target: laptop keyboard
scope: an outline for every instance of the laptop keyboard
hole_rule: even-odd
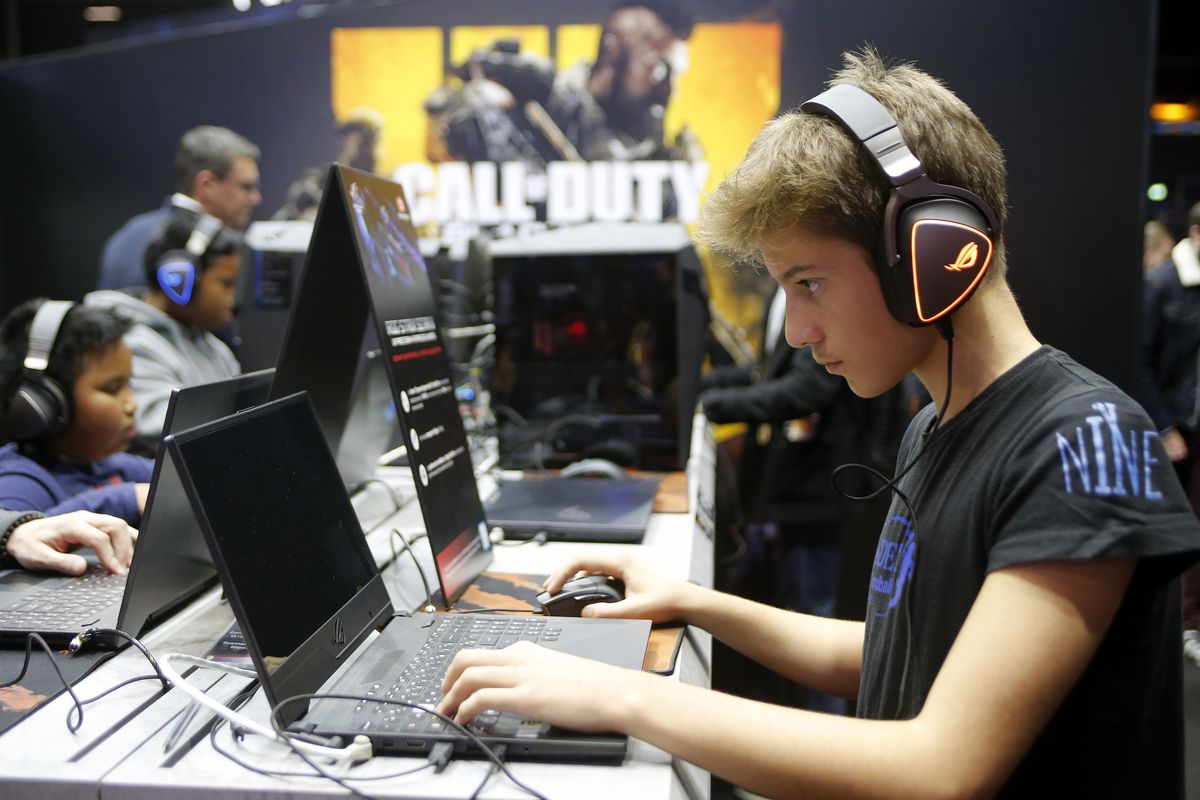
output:
[[[97,618],[104,609],[121,600],[126,582],[126,576],[107,572],[104,568],[97,566],[84,575],[68,582],[55,584],[36,591],[0,608],[0,628],[36,631],[70,630]]]
[[[433,708],[442,698],[441,685],[447,669],[455,654],[464,649],[501,649],[518,641],[552,643],[557,641],[562,631],[561,624],[543,617],[447,618],[439,618],[422,648],[406,665],[392,682],[383,681],[371,684],[364,695],[421,704]],[[443,733],[449,726],[440,719],[419,709],[373,702],[362,702],[354,709],[359,728],[364,732]],[[480,735],[526,738],[535,738],[550,728],[548,724],[511,714],[487,710],[476,717],[469,728]]]

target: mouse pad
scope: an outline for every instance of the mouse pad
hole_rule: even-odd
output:
[[[47,654],[35,645],[27,672],[19,682],[0,689],[0,732],[18,722],[27,714],[64,691],[63,683],[48,660]],[[65,649],[55,651],[54,660],[59,666],[65,680],[74,683],[104,661],[115,655],[115,651],[88,649],[70,655]],[[25,651],[22,645],[20,649],[0,649],[0,683],[14,680],[20,672],[25,658]]]
[[[492,572],[484,572],[466,590],[455,606],[456,611],[484,611],[497,608],[497,613],[538,613],[540,609],[535,597],[541,592],[546,575]],[[661,674],[669,674],[674,671],[686,626],[679,624],[666,624],[652,626],[642,670]],[[441,604],[440,592],[435,598],[435,603]]]

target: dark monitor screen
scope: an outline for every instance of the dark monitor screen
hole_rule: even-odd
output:
[[[335,616],[378,574],[360,527],[307,398],[298,394],[171,437],[167,445],[186,485],[246,635],[268,675],[275,671],[326,622]]]
[[[663,470],[680,468],[681,372],[681,295],[684,285],[683,266],[676,253],[637,253],[557,254],[498,257],[494,259],[496,352],[489,383],[492,407],[499,422],[501,464],[519,468],[560,466],[582,457],[605,457],[627,466]]]

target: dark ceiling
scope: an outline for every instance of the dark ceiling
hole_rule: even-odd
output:
[[[39,0],[0,0],[0,59],[41,54],[132,36],[175,30],[203,23],[266,15],[289,16],[313,10],[303,7],[315,5],[358,5],[364,0],[276,0],[279,4],[271,8],[263,7],[260,0],[249,0],[252,9],[244,14],[235,11],[231,0]],[[1195,0],[1160,0],[1155,99],[1159,101],[1200,103],[1200,3]],[[118,4],[123,16],[119,22],[101,23],[84,21],[84,8],[102,2]],[[1103,13],[1104,3],[1098,3],[1096,13]]]

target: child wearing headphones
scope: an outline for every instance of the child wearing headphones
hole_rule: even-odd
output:
[[[134,526],[140,523],[154,461],[125,452],[135,435],[136,404],[130,389],[131,353],[122,339],[129,324],[104,311],[61,301],[33,300],[16,307],[0,325],[0,436],[9,442],[0,447],[0,507],[41,512],[47,516],[82,510],[115,516]]]
[[[786,292],[786,337],[864,397],[878,396],[913,371],[935,401],[912,420],[890,481],[892,501],[876,550],[865,623],[805,616],[730,596],[667,576],[632,554],[576,557],[553,572],[545,588],[553,592],[578,571],[621,577],[627,589],[623,602],[587,606],[583,616],[685,620],[791,680],[856,701],[856,718],[771,706],[518,643],[503,650],[460,652],[447,672],[442,708],[465,723],[486,709],[510,710],[569,727],[628,733],[761,795],[796,797],[1183,797],[1183,743],[1178,574],[1200,554],[1200,530],[1146,412],[1113,384],[1031,335],[1005,279],[1005,170],[1001,149],[972,111],[937,80],[909,65],[889,66],[872,50],[847,55],[830,91],[765,125],[740,165],[705,202],[700,237],[735,260],[761,263]]]
[[[240,266],[240,236],[212,216],[175,208],[150,240],[144,259],[147,287],[137,296],[122,291],[102,290],[90,293],[83,299],[87,306],[106,309],[132,323],[126,340],[133,353],[133,392],[138,404],[137,429],[140,436],[153,442],[161,437],[171,390],[226,379],[242,371],[233,351],[213,333],[232,321],[236,282]]]

